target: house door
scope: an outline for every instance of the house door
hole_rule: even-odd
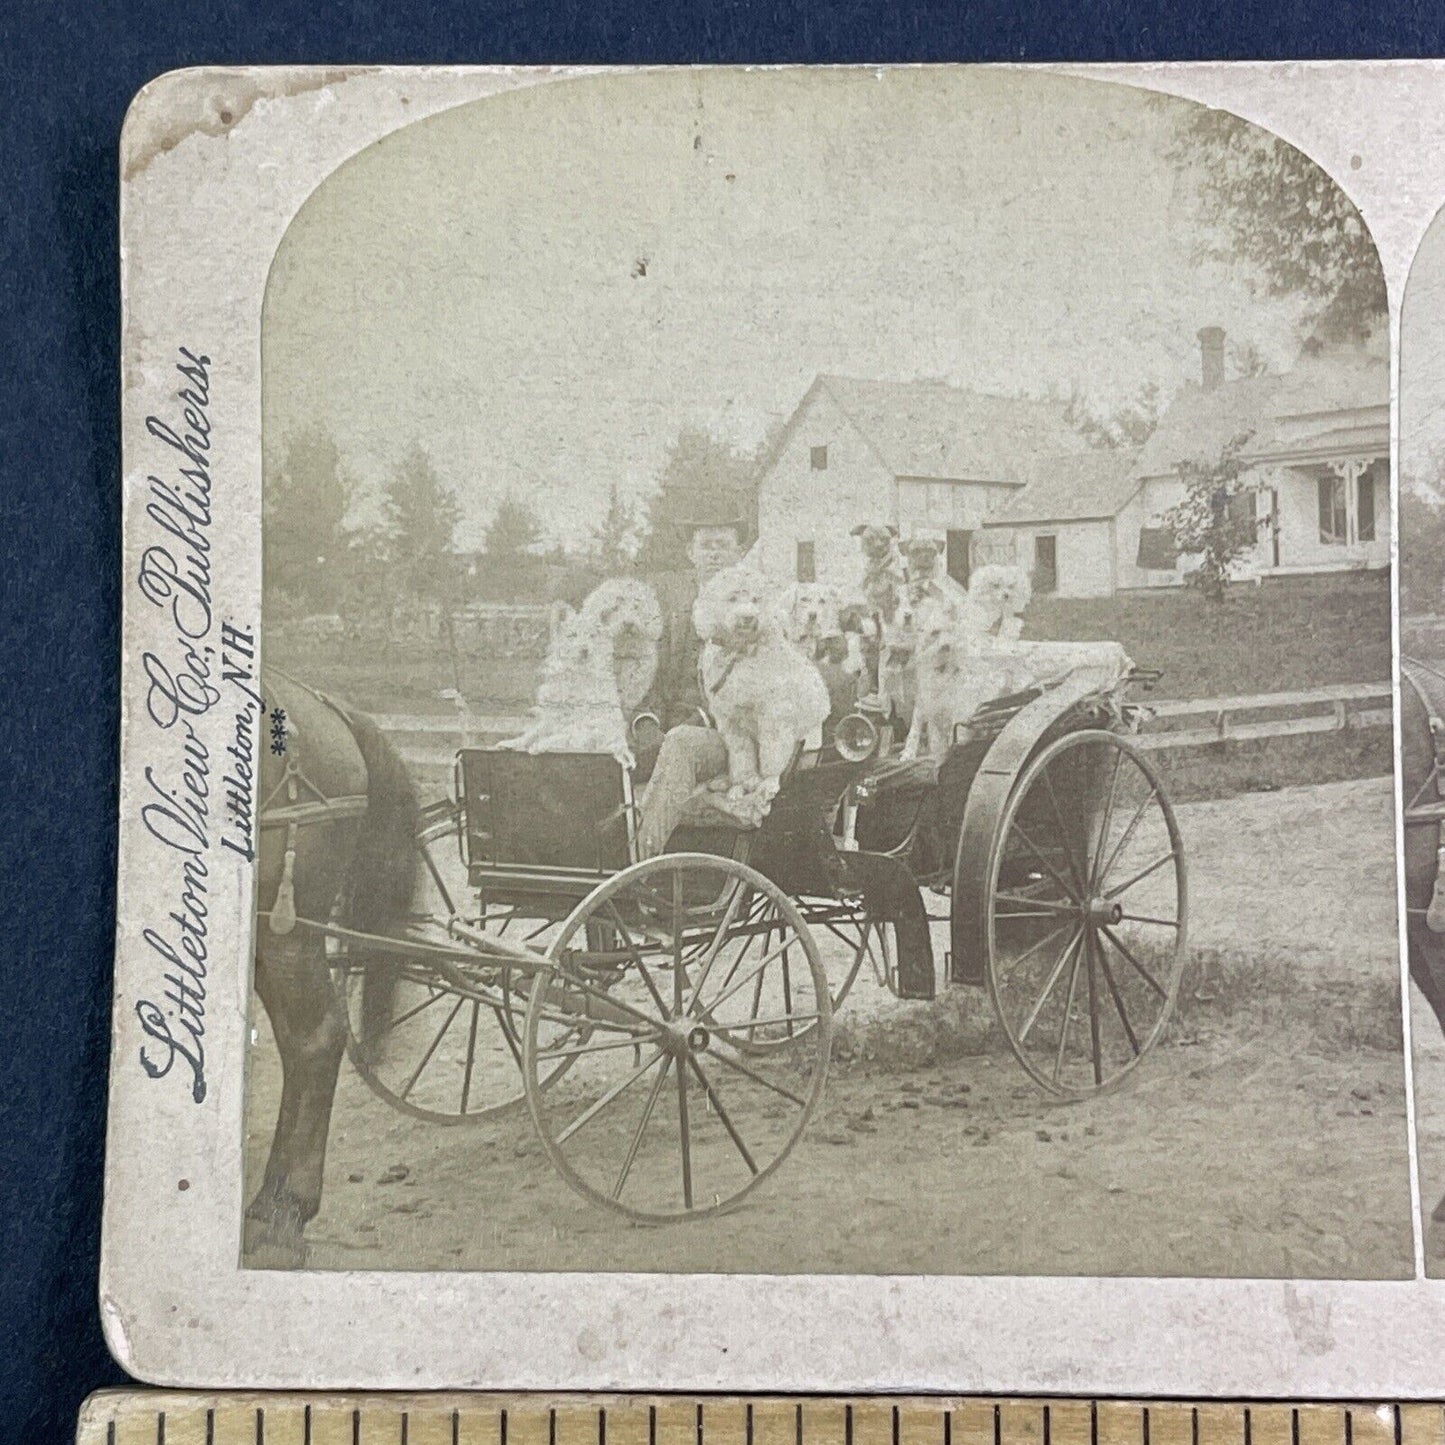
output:
[[[965,588],[969,585],[970,567],[971,531],[951,529],[947,531],[946,544],[946,569],[948,576]]]
[[[1033,588],[1037,593],[1054,593],[1057,589],[1057,537],[1051,534],[1041,534],[1034,537],[1034,565]]]

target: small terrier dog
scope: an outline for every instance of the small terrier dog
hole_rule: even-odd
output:
[[[961,607],[968,595],[965,589],[947,573],[943,560],[944,543],[935,536],[920,535],[908,538],[902,545],[908,594],[916,609],[930,599],[939,599]]]
[[[855,528],[853,533],[859,540],[863,561],[862,596],[868,609],[884,621],[891,621],[904,585],[904,571],[897,541],[897,529],[887,526],[863,524]]]
[[[717,791],[726,790],[729,806],[750,821],[761,822],[779,789],[780,780],[800,744],[820,731],[830,711],[829,693],[817,669],[784,634],[763,576],[744,563],[720,571],[703,585],[694,607],[694,626],[703,645],[699,663],[706,703],[724,743],[728,761],[727,775],[713,784]]]

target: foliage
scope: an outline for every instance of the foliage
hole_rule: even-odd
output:
[[[263,475],[263,589],[268,601],[299,610],[321,611],[334,607],[344,593],[349,541],[342,525],[353,496],[353,483],[343,467],[337,445],[323,428],[314,426],[287,437],[280,465],[267,465]]]
[[[393,475],[383,497],[383,528],[376,544],[377,560],[385,560],[391,590],[410,600],[440,602],[450,606],[456,599],[461,569],[452,543],[461,512],[453,492],[444,484],[425,450],[417,444],[408,452]]]
[[[634,563],[641,544],[640,526],[635,507],[621,495],[617,486],[613,483],[609,493],[608,509],[601,524],[594,532],[592,549],[598,567],[604,576],[610,576],[628,570]]]
[[[1199,556],[1198,566],[1186,574],[1186,581],[1213,601],[1223,599],[1237,562],[1257,543],[1260,525],[1254,506],[1255,488],[1243,482],[1240,454],[1249,434],[1233,438],[1213,464],[1185,461],[1176,468],[1185,488],[1183,499],[1165,514],[1165,523],[1173,532],[1181,554]]]
[[[680,528],[684,522],[702,515],[725,517],[731,512],[744,520],[755,535],[757,520],[757,495],[763,447],[752,453],[740,451],[700,427],[684,427],[670,448],[656,490],[647,507],[639,562],[646,570],[672,570],[686,567],[686,540]]]
[[[1253,271],[1257,287],[1268,297],[1298,297],[1307,304],[1305,323],[1317,343],[1364,339],[1387,314],[1387,292],[1379,256],[1356,207],[1323,169],[1294,147],[1265,130],[1227,112],[1194,105],[1180,112],[1169,157],[1195,177],[1199,216],[1207,232],[1200,257],[1229,263],[1242,262]]]
[[[508,494],[499,502],[485,534],[484,545],[484,563],[479,580],[483,594],[493,599],[533,600],[546,564],[538,554],[542,537],[542,525],[534,509],[523,499]]]
[[[1071,395],[1065,407],[1065,420],[1083,436],[1090,446],[1101,449],[1136,448],[1143,445],[1155,431],[1162,411],[1162,395],[1157,382],[1149,381],[1142,385],[1130,399],[1108,416],[1101,415],[1092,408],[1081,392],[1076,389]]]
[[[1399,494],[1400,584],[1402,613],[1417,615],[1440,612],[1445,594],[1445,502],[1414,486],[1402,485]]]

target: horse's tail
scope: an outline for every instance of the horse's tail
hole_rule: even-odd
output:
[[[362,933],[385,934],[410,910],[415,890],[419,861],[416,839],[420,809],[415,789],[397,750],[368,716],[348,711],[347,719],[367,772],[367,806],[343,908],[343,925]],[[361,988],[361,1039],[379,1045],[392,1015],[397,976],[396,964],[388,954],[378,954],[366,962]]]

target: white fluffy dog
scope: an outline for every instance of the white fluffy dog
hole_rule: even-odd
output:
[[[829,584],[814,582],[796,582],[787,589],[780,600],[779,614],[782,630],[789,640],[803,649],[806,654],[814,657],[822,644],[840,635],[841,629],[840,615],[841,603],[838,590]]]
[[[882,621],[879,642],[878,682],[878,702],[884,717],[896,715],[904,725],[911,725],[915,710],[917,650],[917,615],[914,605],[905,592],[899,596],[892,619]]]
[[[799,745],[821,728],[831,708],[827,689],[816,668],[783,633],[765,579],[745,563],[722,570],[703,585],[694,608],[694,626],[703,645],[700,666],[705,701],[725,745],[728,761],[727,777],[715,786],[727,789],[729,803],[760,821],[779,789],[780,779]]]
[[[1001,642],[1014,642],[1020,638],[1022,630],[1022,614],[1032,599],[1030,577],[1024,568],[1011,564],[989,564],[978,569],[971,577],[963,616],[965,626],[976,633],[996,636]]]
[[[497,746],[535,754],[552,752],[609,753],[627,768],[635,763],[627,741],[626,720],[619,697],[610,632],[597,618],[565,609],[557,623],[552,644],[543,666],[532,722],[522,734]]]
[[[965,626],[960,607],[951,601],[932,599],[920,606],[917,622],[918,643],[916,676],[917,698],[910,730],[901,756],[908,761],[925,754],[941,762],[952,745],[956,726],[972,717],[983,704],[1010,691],[1013,679],[1008,659],[985,645]]]
[[[619,703],[626,716],[631,717],[648,694],[657,673],[659,643],[663,629],[661,609],[655,592],[647,583],[635,578],[613,578],[603,581],[584,601],[579,612],[584,629],[600,633],[609,638]]]

